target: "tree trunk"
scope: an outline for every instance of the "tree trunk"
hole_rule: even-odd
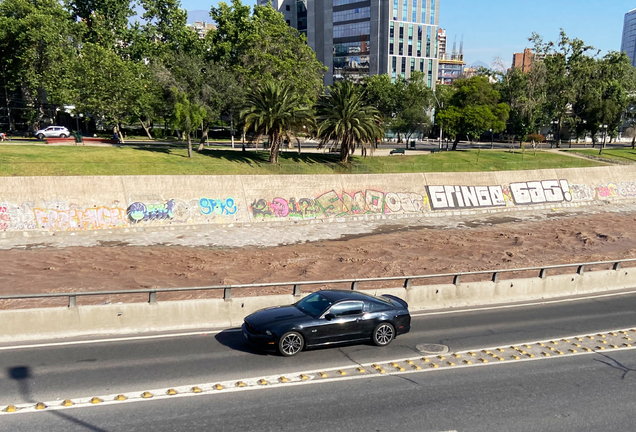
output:
[[[198,147],[197,152],[202,152],[207,141],[209,132],[209,122],[204,121],[202,125],[202,134],[200,142]]]
[[[141,118],[139,120],[143,128],[146,133],[147,137],[152,140],[153,138],[151,134],[149,129],[150,125],[150,121],[147,127]]]
[[[632,140],[632,149],[635,149],[636,141],[636,133],[635,133]]]
[[[453,143],[452,149],[454,152],[457,148],[457,146],[460,140],[459,137],[456,137]]]
[[[296,139],[298,146],[298,155],[302,154],[301,153],[301,143],[299,138],[296,138]]]
[[[398,132],[397,142],[398,144],[403,142],[401,135],[401,134],[402,133]]]
[[[116,126],[116,132],[119,140],[121,144],[125,143],[125,142],[122,130],[121,131],[121,126],[117,121]]]
[[[279,138],[277,135],[273,135],[269,137],[270,143],[270,153],[269,162],[273,164],[277,164],[278,162],[279,144]]]
[[[192,146],[191,133],[189,133],[187,134],[188,152],[188,156],[189,158],[193,158]]]

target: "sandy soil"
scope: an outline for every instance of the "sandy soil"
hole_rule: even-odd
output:
[[[327,241],[266,248],[215,249],[184,247],[146,246],[74,247],[0,251],[0,295],[32,293],[134,289],[154,287],[181,287],[226,284],[395,276],[512,268],[636,257],[636,213],[600,213],[573,217],[563,216],[542,221],[506,222],[461,229],[434,230],[414,227]],[[65,304],[65,298],[59,301],[27,300],[0,302],[0,308]],[[124,301],[143,301],[145,297],[134,295],[126,298],[105,296],[81,300],[81,304]],[[221,294],[194,292],[175,295],[159,294],[159,300],[165,299],[209,297]],[[233,292],[233,297],[251,293],[244,292]],[[281,292],[279,288],[267,292]]]

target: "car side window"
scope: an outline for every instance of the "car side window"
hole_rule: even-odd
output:
[[[391,308],[387,305],[379,302],[369,301],[371,302],[365,302],[365,309],[364,307],[365,312],[377,312],[384,311],[389,309]]]
[[[343,317],[345,316],[363,314],[363,303],[358,301],[352,302],[345,302],[339,303],[331,307],[329,313],[337,317]]]

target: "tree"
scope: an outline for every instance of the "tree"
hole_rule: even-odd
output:
[[[408,144],[412,136],[417,133],[422,133],[430,127],[431,123],[430,117],[428,115],[425,110],[420,107],[414,106],[403,110],[391,124],[391,129],[395,132],[404,136],[407,148],[408,148]]]
[[[296,131],[301,130],[303,125],[311,125],[313,114],[310,108],[305,105],[302,100],[289,84],[273,81],[267,83],[260,87],[249,92],[246,97],[245,108],[241,111],[240,116],[245,125],[245,131],[253,128],[258,135],[257,141],[263,135],[267,135],[269,141],[270,151],[269,163],[278,163],[278,157],[280,145],[283,139],[291,141]]]
[[[201,123],[207,114],[205,107],[201,105],[189,100],[188,95],[176,88],[173,88],[174,97],[176,101],[172,118],[173,125],[183,132],[187,136],[188,150],[188,155],[191,159],[193,156],[191,135]]]
[[[349,156],[354,153],[356,146],[361,147],[363,156],[366,156],[366,149],[370,146],[372,152],[374,143],[384,135],[381,125],[381,117],[379,111],[374,107],[366,104],[360,87],[350,82],[336,82],[330,87],[329,92],[321,98],[317,106],[318,116],[318,125],[317,134],[321,140],[320,147],[332,144],[340,147],[341,162],[349,162]]]
[[[437,115],[437,120],[450,136],[455,137],[452,150],[456,150],[460,138],[476,139],[483,133],[491,129],[495,132],[499,132],[505,130],[507,120],[509,116],[509,105],[499,102],[499,94],[485,76],[476,76],[468,79],[459,79],[453,84],[455,91],[447,104]]]
[[[105,48],[114,50],[125,47],[130,38],[128,26],[128,19],[135,14],[133,7],[134,3],[129,0],[65,0],[65,6],[70,13],[73,21],[79,23],[83,30],[83,41],[94,44],[98,44]]]

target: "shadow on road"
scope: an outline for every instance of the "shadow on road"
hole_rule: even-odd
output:
[[[30,382],[34,377],[33,377],[30,366],[16,366],[7,368],[7,376],[12,380],[16,381],[23,402],[28,403],[38,403],[31,397],[29,388]],[[96,432],[110,432],[107,430],[83,421],[59,411],[47,411],[47,413],[72,423],[81,427],[81,429],[68,429],[71,430],[84,430]]]
[[[221,344],[233,350],[244,352],[257,355],[267,355],[268,353],[257,348],[248,343],[243,336],[242,332],[230,329],[223,331],[215,335],[215,339]]]
[[[618,370],[623,372],[621,379],[623,380],[629,372],[636,372],[636,369],[629,368],[621,363],[615,359],[605,354],[599,353],[597,351],[597,354],[608,359],[611,362],[601,360],[596,358],[595,361],[599,362]]]

